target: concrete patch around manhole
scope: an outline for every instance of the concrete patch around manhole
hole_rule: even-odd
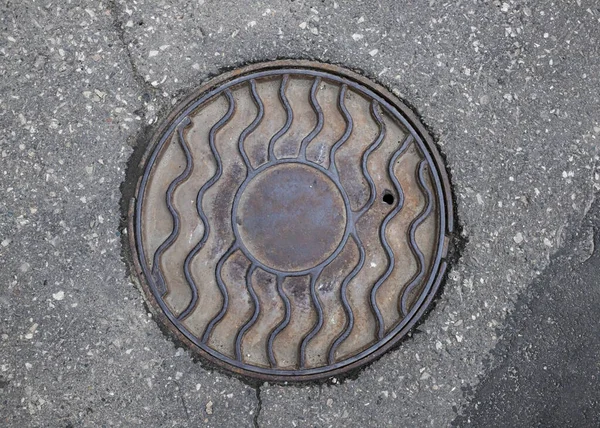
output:
[[[173,110],[150,141],[138,175],[135,202],[129,213],[130,242],[135,269],[148,302],[155,308],[163,325],[206,360],[235,373],[259,380],[288,381],[322,379],[353,370],[377,358],[397,343],[423,315],[439,287],[446,268],[446,253],[454,227],[453,206],[448,177],[438,152],[426,130],[410,110],[386,90],[363,77],[340,67],[312,62],[283,60],[244,67],[221,75],[196,90]]]

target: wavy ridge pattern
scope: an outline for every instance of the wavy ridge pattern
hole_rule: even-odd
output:
[[[310,274],[310,293],[314,308],[317,313],[317,321],[311,330],[303,339],[301,343],[299,355],[299,364],[300,368],[305,368],[306,352],[306,348],[308,344],[319,332],[323,325],[323,310],[318,296],[316,290],[316,283],[322,271],[322,270],[317,273]]]
[[[328,363],[332,365],[335,361],[335,353],[340,345],[350,334],[354,325],[354,315],[347,297],[347,289],[348,285],[358,274],[364,265],[365,259],[365,249],[357,233],[355,232],[351,234],[351,235],[359,251],[359,260],[351,272],[343,280],[340,290],[340,296],[347,319],[345,328],[333,342],[328,351]]]
[[[309,333],[302,340],[299,352],[299,367],[304,369],[306,356],[306,349],[309,343],[320,331],[323,325],[323,310],[316,289],[316,284],[322,272],[331,262],[326,265],[321,267],[319,271],[313,272],[310,276],[310,289],[311,299],[314,308],[317,314],[317,321]],[[344,133],[331,148],[329,154],[330,162],[329,169],[333,174],[338,175],[337,168],[335,164],[335,154],[338,148],[342,146],[349,138],[352,132],[353,126],[353,120],[345,105],[345,100],[347,89],[347,85],[343,84],[340,88],[338,99],[338,106],[344,118],[346,125]],[[321,131],[322,125],[322,113],[314,95],[320,81],[315,80],[311,93],[311,102],[318,115],[318,122],[316,127],[307,138],[313,139],[318,134],[315,130]],[[346,313],[350,312],[350,316],[353,319],[352,311],[346,298],[344,308]],[[347,213],[350,218],[350,223],[355,222],[353,213]],[[362,247],[362,242],[354,235],[355,242]],[[304,150],[300,149],[301,155],[305,157],[306,149],[304,146]],[[359,251],[364,252],[362,248]]]
[[[418,184],[426,199],[426,203],[420,215],[412,221],[409,229],[410,245],[411,251],[416,258],[418,263],[418,270],[413,277],[409,285],[404,290],[400,300],[399,311],[404,316],[408,316],[407,300],[412,290],[421,280],[425,272],[424,268],[425,264],[424,256],[417,244],[415,236],[416,230],[430,214],[432,210],[432,194],[424,179],[423,174],[427,162],[424,160],[420,162],[418,172]]]
[[[271,367],[277,366],[277,362],[274,355],[273,348],[273,344],[274,340],[281,331],[286,328],[290,321],[291,317],[291,306],[290,301],[283,289],[283,277],[278,275],[276,278],[277,286],[277,291],[284,304],[285,312],[284,317],[281,321],[271,332],[268,339],[267,344],[267,354]]]
[[[293,119],[293,112],[290,104],[285,93],[287,85],[289,79],[289,75],[285,74],[282,79],[279,92],[279,96],[282,103],[286,111],[286,121],[282,128],[272,137],[269,143],[268,148],[268,158],[270,162],[277,159],[274,152],[274,147],[276,142],[290,129]]]
[[[365,257],[365,251],[363,245],[355,229],[352,236],[359,250],[360,257],[358,262],[350,273],[343,281],[340,290],[340,297],[347,318],[345,328],[335,340],[332,344],[328,352],[328,360],[329,364],[333,364],[335,360],[335,352],[340,345],[350,334],[354,325],[354,317],[352,309],[347,298],[347,287],[350,282],[360,271],[364,265]],[[363,154],[361,161],[361,166],[363,174],[369,186],[370,194],[369,199],[359,211],[354,214],[354,225],[362,215],[372,207],[376,197],[376,189],[367,167],[370,154],[378,148],[384,140],[386,133],[386,127],[380,116],[378,109],[379,105],[377,101],[373,100],[371,104],[371,114],[377,123],[379,128],[379,134]],[[378,318],[382,316],[378,308],[373,313]],[[344,105],[343,113],[351,117]]]
[[[216,220],[203,212],[203,200],[207,191],[221,180],[223,173],[223,161],[227,167],[231,155],[230,148],[238,151],[246,168],[246,179],[236,193],[241,194],[247,182],[269,166],[285,162],[296,162],[314,166],[330,177],[345,194],[336,163],[337,152],[351,137],[355,123],[346,106],[346,101],[354,106],[355,85],[347,80],[338,82],[337,106],[345,122],[345,128],[342,135],[329,149],[329,164],[306,160],[307,149],[323,129],[325,117],[317,97],[323,79],[329,81],[328,77],[314,76],[308,99],[316,117],[316,123],[312,121],[312,115],[296,115],[313,127],[300,143],[296,159],[278,159],[274,152],[278,142],[290,130],[294,120],[294,114],[287,96],[292,96],[293,91],[288,91],[288,85],[295,70],[286,70],[278,76],[282,80],[272,82],[274,91],[278,90],[278,97],[286,114],[285,124],[273,134],[264,136],[263,145],[267,150],[267,162],[254,168],[244,145],[247,137],[259,127],[265,115],[265,106],[258,92],[256,78],[249,78],[245,81],[250,87],[250,93],[244,91],[245,102],[252,103],[257,107],[256,115],[250,124],[239,133],[236,147],[233,136],[228,152],[220,148],[223,158],[215,146],[215,137],[219,130],[229,122],[235,112],[238,93],[234,101],[231,89],[224,88],[219,96],[224,96],[229,104],[227,111],[209,131],[209,146],[216,163],[216,170],[211,178],[202,185],[196,196],[196,210],[204,228],[199,241],[185,258],[183,269],[192,294],[188,305],[178,316],[174,315],[177,321],[183,321],[198,308],[199,290],[190,271],[192,262],[208,241],[211,231],[211,223]],[[312,364],[307,363],[307,350],[310,343],[324,327],[324,312],[330,309],[320,298],[322,292],[318,287],[321,274],[335,259],[328,260],[309,270],[289,273],[263,266],[261,261],[248,252],[236,228],[233,242],[217,261],[216,266],[211,262],[217,286],[223,299],[218,313],[208,322],[198,343],[200,347],[207,345],[216,327],[224,319],[231,305],[228,290],[223,278],[223,268],[230,259],[243,253],[249,262],[245,274],[245,286],[252,304],[252,312],[246,315],[237,315],[236,324],[241,323],[240,327],[232,331],[234,344],[233,351],[227,357],[244,365],[243,345],[245,336],[259,320],[262,308],[255,287],[259,287],[255,269],[266,269],[274,275],[277,293],[283,304],[283,316],[269,332],[263,332],[262,340],[267,336],[266,353],[268,363],[273,369],[288,370],[287,366],[281,367],[274,355],[274,342],[278,335],[290,325],[292,315],[291,301],[283,288],[286,279],[292,276],[308,276],[311,304],[316,314],[316,320],[307,333],[305,329],[294,334],[304,334],[298,346],[298,358],[295,370],[313,370]],[[342,363],[335,358],[339,348],[361,324],[353,311],[348,293],[349,286],[364,268],[367,252],[357,230],[357,224],[361,217],[373,207],[377,199],[377,186],[369,171],[369,157],[385,142],[389,143],[396,138],[387,139],[386,123],[381,116],[390,114],[385,99],[373,97],[371,102],[361,109],[369,111],[378,128],[378,134],[365,150],[362,146],[356,154],[361,156],[360,167],[369,191],[368,200],[360,207],[353,209],[346,200],[348,222],[341,247],[346,247],[348,239],[352,239],[357,248],[358,254],[354,253],[344,269],[348,269],[351,262],[356,261],[350,272],[335,282],[340,286],[335,305],[342,305],[346,320],[343,329],[329,345],[325,342],[321,351],[329,365],[336,366]],[[367,292],[369,304],[376,322],[375,332],[361,330],[361,334],[381,340],[385,334],[384,320],[376,299],[379,288],[389,279],[396,266],[394,253],[385,236],[389,223],[403,209],[405,197],[400,183],[394,172],[396,162],[418,135],[411,134],[407,136],[400,148],[388,157],[387,174],[398,196],[397,205],[385,215],[378,228],[378,237],[387,259],[387,268]],[[172,204],[177,187],[188,179],[195,167],[188,143],[184,138],[184,129],[191,124],[190,117],[186,117],[174,128],[186,159],[185,170],[172,181],[166,191],[167,206],[173,220],[173,230],[154,253],[151,274],[159,294],[164,298],[169,291],[167,285],[168,271],[160,269],[160,258],[179,237],[182,220]],[[428,167],[434,169],[430,172],[435,177],[434,167],[425,158],[418,164],[417,181],[426,203],[417,218],[413,218],[407,232],[411,251],[418,265],[418,270],[403,289],[396,304],[400,316],[408,317],[408,299],[425,275],[425,256],[416,241],[415,233],[432,212],[432,191],[425,182]],[[365,114],[356,118],[358,125],[362,125]],[[236,194],[231,219],[233,223],[237,198]],[[396,135],[397,129],[392,126],[390,130],[392,138]],[[346,97],[349,86],[353,91],[347,101]],[[421,148],[421,157],[428,157],[427,152]],[[377,273],[372,273],[367,284],[371,283]],[[267,103],[276,102],[276,97]],[[278,346],[286,345],[278,342]]]
[[[223,169],[221,159],[215,145],[215,135],[231,118],[235,109],[235,102],[230,90],[228,89],[224,91],[229,104],[228,110],[222,118],[213,126],[209,132],[209,144],[217,165],[217,169],[214,175],[202,186],[197,195],[196,202],[196,209],[204,227],[203,236],[196,246],[193,248],[184,261],[184,274],[192,292],[191,300],[185,310],[180,313],[177,319],[182,321],[193,311],[196,306],[198,298],[198,289],[190,271],[190,263],[204,245],[208,238],[210,232],[210,228],[208,220],[203,210],[202,205],[204,194],[210,188],[218,181],[222,174]]]
[[[257,91],[256,81],[253,78],[250,82],[252,97],[255,104],[258,109],[257,114],[255,118],[251,124],[245,129],[241,132],[238,142],[238,149],[241,155],[247,170],[246,176],[248,172],[254,169],[252,166],[244,147],[244,143],[247,136],[253,132],[260,124],[264,116],[264,106],[262,101]]]
[[[394,167],[395,163],[400,156],[414,139],[410,134],[405,140],[403,144],[394,154],[390,160],[388,166],[388,174],[393,183],[395,189],[398,195],[398,201],[397,205],[384,219],[379,229],[380,241],[386,253],[388,264],[385,272],[380,277],[373,286],[370,293],[370,304],[374,313],[376,313],[377,327],[376,334],[379,341],[384,337],[385,328],[383,318],[377,304],[376,297],[377,292],[381,285],[385,282],[392,272],[395,264],[395,260],[393,252],[387,241],[386,234],[387,226],[391,219],[395,217],[400,211],[404,204],[404,194],[400,184],[394,173]]]
[[[242,354],[241,350],[242,340],[245,334],[254,324],[258,318],[260,311],[260,303],[257,296],[252,284],[252,275],[256,269],[256,265],[251,264],[246,274],[246,286],[247,290],[250,295],[254,305],[254,310],[252,315],[250,319],[241,327],[236,336],[235,345],[235,354],[238,361],[242,361]]]
[[[202,342],[206,343],[215,327],[223,318],[229,306],[229,296],[222,277],[222,271],[224,263],[226,262],[233,253],[239,249],[239,247],[235,241],[230,247],[225,254],[222,255],[217,264],[216,271],[216,275],[217,285],[222,295],[223,300],[222,305],[220,310],[209,323],[206,328],[202,337]]]
[[[343,145],[347,141],[351,134],[354,126],[352,117],[347,109],[345,105],[345,99],[348,86],[344,83],[340,88],[338,102],[338,106],[346,123],[346,127],[344,133],[340,138],[331,148],[329,154],[330,163],[329,166],[329,170],[336,175],[338,175],[337,168],[335,161],[335,155],[339,147]]]
[[[160,260],[164,252],[172,245],[179,235],[180,227],[180,220],[179,215],[173,206],[173,195],[176,188],[188,178],[192,170],[193,162],[190,151],[182,131],[192,123],[190,119],[187,115],[177,127],[178,140],[186,158],[186,166],[183,172],[172,181],[168,187],[166,194],[166,201],[167,207],[171,215],[173,223],[173,229],[170,234],[154,253],[151,274],[163,299],[168,291],[160,266]]]
[[[206,328],[202,338],[202,342],[206,343],[215,327],[223,318],[228,310],[229,302],[229,298],[227,290],[222,278],[222,268],[225,262],[239,247],[237,239],[220,259],[217,265],[216,273],[217,285],[222,295],[223,299],[221,310],[209,323]],[[250,82],[253,99],[258,109],[256,117],[251,124],[242,131],[238,140],[238,148],[247,169],[246,176],[254,170],[245,151],[244,146],[244,142],[247,136],[256,129],[262,120],[264,115],[264,106],[257,91],[256,82],[252,79]],[[236,336],[235,346],[236,358],[241,361],[241,342],[243,337],[246,332],[256,321],[260,309],[260,305],[251,283],[251,276],[257,266],[252,264],[247,274],[246,281],[246,287],[253,301],[255,308],[253,315],[249,321],[239,330]]]
[[[372,178],[368,170],[368,159],[372,152],[376,150],[382,143],[386,135],[386,127],[381,117],[378,108],[380,104],[376,101],[371,102],[371,114],[377,124],[379,129],[379,133],[375,140],[362,155],[361,162],[362,173],[368,184],[370,193],[368,201],[365,204],[358,212],[356,217],[359,218],[372,207],[376,197],[376,188]]]
[[[317,122],[313,130],[302,140],[300,148],[299,158],[306,159],[306,152],[308,144],[319,134],[323,127],[323,121],[324,117],[322,109],[320,106],[316,97],[316,93],[318,89],[321,82],[321,78],[317,77],[314,81],[310,93],[310,101],[311,105],[317,116]]]

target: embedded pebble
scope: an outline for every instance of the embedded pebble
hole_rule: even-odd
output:
[[[55,300],[60,301],[64,299],[65,295],[64,291],[59,291],[56,293],[52,294],[52,296]]]

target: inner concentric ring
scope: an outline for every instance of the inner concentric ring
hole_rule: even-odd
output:
[[[296,272],[309,269],[318,265],[334,252],[343,238],[346,225],[346,213],[344,200],[336,184],[326,175],[315,168],[307,165],[289,162],[276,165],[265,170],[249,180],[240,197],[234,223],[244,245],[251,255],[267,267],[282,272]]]

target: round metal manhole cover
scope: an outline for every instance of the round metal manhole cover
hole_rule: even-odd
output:
[[[146,295],[166,327],[205,358],[233,372],[265,380],[305,380],[333,376],[368,363],[397,343],[423,314],[437,290],[446,266],[445,258],[448,240],[453,227],[452,204],[447,174],[431,139],[412,112],[383,88],[354,73],[335,66],[302,61],[278,61],[241,68],[212,80],[179,105],[156,133],[145,157],[130,220],[131,237],[136,267]]]

